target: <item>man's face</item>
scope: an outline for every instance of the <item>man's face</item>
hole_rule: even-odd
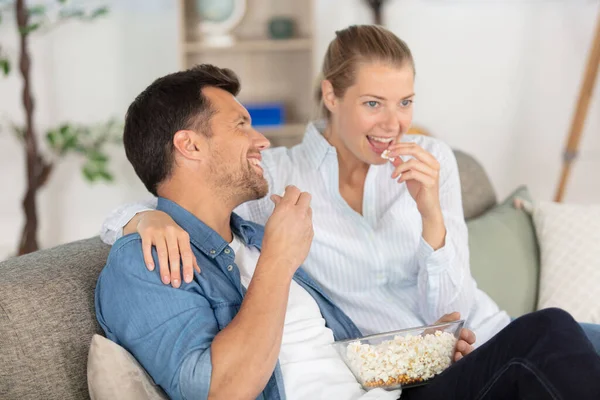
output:
[[[240,203],[265,197],[268,192],[268,184],[263,175],[263,170],[260,164],[262,158],[260,152],[270,146],[269,142],[263,135],[252,128],[249,114],[233,95],[226,91],[215,87],[206,87],[202,92],[209,100],[214,113],[210,120],[210,128],[212,135],[208,141],[209,178],[214,185],[218,187],[227,200],[231,199]]]

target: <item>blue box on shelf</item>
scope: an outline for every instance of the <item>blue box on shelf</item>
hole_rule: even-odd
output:
[[[252,119],[252,125],[257,127],[264,126],[279,126],[285,124],[285,112],[284,103],[274,102],[272,103],[254,103],[244,104]]]

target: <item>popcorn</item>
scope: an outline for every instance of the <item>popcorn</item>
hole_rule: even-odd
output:
[[[395,160],[395,157],[389,157],[390,151],[386,149],[387,150],[384,150],[380,156],[382,158],[392,162]]]
[[[447,332],[438,331],[422,336],[396,336],[391,340],[384,341],[376,345],[363,343],[359,340],[349,343],[346,349],[346,355],[351,367],[359,379],[363,381],[365,387],[374,387],[415,384],[429,379],[442,372],[451,364],[456,342],[455,336]]]

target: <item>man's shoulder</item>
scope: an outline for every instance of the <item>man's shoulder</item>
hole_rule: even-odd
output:
[[[141,266],[145,267],[141,238],[139,234],[133,233],[119,238],[113,245],[111,249],[104,269],[113,267],[117,267],[118,271],[133,270],[137,269]]]
[[[137,233],[133,233],[121,237],[114,243],[109,254],[109,258],[112,256],[118,256],[126,254],[133,253],[141,252],[142,248],[142,241],[140,235]]]

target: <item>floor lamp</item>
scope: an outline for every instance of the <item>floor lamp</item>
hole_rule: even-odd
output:
[[[566,146],[563,157],[563,164],[560,179],[555,196],[554,201],[561,202],[564,197],[566,185],[570,174],[573,161],[577,158],[579,145],[583,129],[587,115],[592,95],[596,81],[600,59],[600,12],[597,19],[596,31],[590,52],[587,66],[580,91],[577,105],[571,126]]]

